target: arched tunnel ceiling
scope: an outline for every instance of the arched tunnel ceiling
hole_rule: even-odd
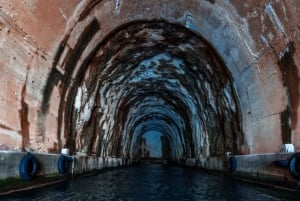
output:
[[[0,70],[6,84],[1,93],[1,110],[0,134],[3,141],[10,146],[23,150],[27,148],[47,152],[57,152],[64,146],[70,148],[74,151],[104,156],[113,155],[127,157],[135,156],[142,136],[150,131],[156,131],[162,134],[170,146],[170,157],[175,158],[222,154],[229,151],[236,153],[255,153],[272,152],[284,143],[292,143],[299,147],[299,89],[298,56],[300,36],[297,24],[300,4],[293,1],[252,1],[248,2],[195,0],[187,1],[176,0],[172,1],[162,0],[134,1],[86,0],[69,3],[62,1],[29,1],[23,2],[2,3],[0,9],[0,23],[1,45]]]
[[[91,152],[103,155],[133,156],[131,146],[137,144],[136,139],[147,131],[155,130],[167,136],[172,146],[171,150],[173,158],[188,157],[194,157],[202,153],[203,146],[209,147],[212,154],[223,153],[227,151],[237,152],[239,144],[243,144],[239,118],[238,104],[232,84],[232,79],[226,67],[211,46],[200,37],[182,26],[161,21],[140,21],[118,28],[97,45],[87,62],[77,73],[71,86],[65,84],[63,91],[70,91],[65,99],[70,100],[61,114],[67,116],[64,124],[69,135],[68,140],[73,142],[76,151]],[[93,33],[98,25],[96,21],[92,20],[78,41],[78,54],[87,36]],[[66,64],[65,71],[69,73],[67,67],[75,65],[73,56]],[[69,84],[68,74],[64,74],[64,82]]]
[[[213,129],[214,123],[225,122],[227,117],[229,122],[233,119],[237,122],[235,101],[231,89],[231,84],[223,66],[217,63],[212,50],[195,35],[180,27],[161,22],[148,22],[131,25],[114,36],[109,42],[109,47],[101,51],[105,52],[116,52],[110,49],[118,49],[117,55],[109,56],[106,62],[95,67],[103,66],[107,67],[95,75],[100,75],[97,80],[104,80],[100,87],[109,88],[105,93],[100,93],[100,97],[109,97],[107,101],[112,108],[107,107],[105,103],[99,106],[116,115],[117,121],[109,119],[108,123],[113,130],[111,135],[118,139],[122,137],[122,142],[133,143],[132,138],[149,130],[153,130],[152,124],[162,127],[166,127],[172,141],[181,140],[176,143],[184,147],[176,146],[172,147],[181,157],[186,155],[190,157],[200,153],[206,135],[211,136],[214,132],[220,135],[215,137],[220,142],[211,143],[213,148],[221,152],[225,149],[233,151],[233,137],[227,138],[228,144],[224,145],[224,130]],[[221,113],[231,113],[232,117],[230,115],[218,118]],[[207,127],[214,130],[208,134]],[[112,72],[109,76],[104,72]],[[118,122],[118,114],[122,117]],[[226,135],[233,135],[229,131]],[[126,145],[123,151],[127,152]],[[114,124],[121,125],[116,128]],[[108,82],[105,82],[106,77],[108,77]],[[109,98],[112,93],[114,97]],[[206,122],[215,122],[209,124]]]

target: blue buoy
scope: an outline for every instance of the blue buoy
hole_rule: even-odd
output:
[[[39,163],[37,159],[33,154],[29,153],[27,153],[21,160],[19,164],[19,172],[21,179],[25,180],[29,180],[33,179],[38,171],[39,167]]]
[[[228,168],[230,172],[234,172],[237,168],[237,160],[234,156],[230,156],[228,160]]]
[[[64,174],[68,173],[70,165],[70,162],[73,161],[72,157],[64,156],[66,155],[61,155],[58,161],[57,165],[58,171],[59,173],[64,175]]]
[[[289,160],[278,160],[273,162],[274,164],[275,165],[280,167],[287,168],[289,167]]]
[[[292,155],[289,161],[289,169],[291,176],[295,179],[300,180],[300,153],[296,153]]]

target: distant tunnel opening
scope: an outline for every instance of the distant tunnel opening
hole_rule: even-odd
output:
[[[163,137],[165,137],[166,136],[159,131],[155,130],[149,130],[147,131],[146,132],[142,134],[137,136],[138,138],[134,140],[133,141],[131,149],[134,149],[130,152],[132,152],[134,157],[136,158],[151,159],[161,159],[166,158],[165,152],[164,155],[162,151],[163,146],[162,145]]]
[[[86,67],[77,72],[76,80],[72,84],[73,93],[68,93],[66,99],[71,101],[65,108],[63,113],[66,130],[68,140],[65,146],[70,148],[74,151],[103,156],[115,156],[127,158],[138,159],[141,140],[146,132],[155,131],[162,134],[162,138],[159,142],[161,147],[162,156],[175,160],[186,158],[196,158],[202,156],[214,156],[229,152],[238,153],[243,143],[239,106],[238,100],[235,93],[231,77],[221,59],[210,45],[198,35],[179,25],[169,23],[162,21],[148,21],[146,22],[137,22],[123,26],[107,36],[105,40],[99,43],[93,55],[87,61]]]

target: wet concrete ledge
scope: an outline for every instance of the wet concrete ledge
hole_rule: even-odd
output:
[[[300,190],[300,180],[293,178],[290,172],[289,167],[282,167],[274,164],[275,161],[286,160],[288,161],[293,155],[293,153],[284,153],[280,154],[261,154],[245,156],[236,156],[237,162],[237,170],[231,173],[234,178],[242,180],[247,180],[251,182],[254,182],[263,184],[277,188],[280,188],[290,190]]]
[[[289,167],[282,167],[275,164],[275,161],[288,160],[292,157],[294,153],[269,153],[267,154],[238,155],[234,156],[236,160],[236,168],[234,171],[230,171],[228,167],[229,163],[229,156],[222,156],[202,158],[197,159],[193,158],[189,158],[184,161],[179,162],[180,165],[182,165],[203,170],[219,171],[228,173],[232,178],[253,183],[255,183],[283,189],[295,191],[295,190],[300,191],[300,181],[292,177],[290,172]]]
[[[21,159],[28,153],[22,152],[0,151],[0,182],[1,184],[0,195],[3,195],[29,189],[42,187],[63,181],[74,176],[80,176],[98,172],[102,170],[116,168],[126,166],[133,164],[133,160],[127,160],[119,158],[111,157],[101,158],[103,157],[91,156],[79,155],[71,156],[75,159],[74,162],[74,169],[72,169],[72,162],[70,162],[68,174],[61,175],[58,170],[58,161],[61,154],[52,154],[32,153],[37,159],[39,164],[39,168],[36,175],[33,180],[27,181],[23,181],[20,176],[19,171],[19,166]]]
[[[0,152],[0,180],[2,188],[0,190],[0,195],[11,193],[21,190],[27,190],[33,188],[37,188],[63,181],[71,177],[73,172],[74,175],[79,176],[96,173],[102,170],[107,170],[115,168],[122,167],[134,164],[136,161],[121,159],[122,158],[108,157],[104,158],[95,156],[89,156],[79,155],[73,156],[75,159],[73,171],[71,164],[67,175],[60,175],[58,171],[57,165],[60,154],[51,154],[31,153],[38,158],[40,167],[34,180],[30,181],[21,181],[19,173],[19,164],[22,158],[27,153],[15,152]],[[262,184],[278,188],[289,190],[300,190],[300,181],[292,177],[288,168],[280,167],[274,164],[274,161],[283,160],[288,160],[292,157],[293,153],[283,153],[279,154],[266,154],[244,155],[236,155],[236,169],[230,173],[228,166],[229,156],[222,156],[202,158],[195,159],[195,158],[182,159],[178,161],[175,161],[175,164],[199,169],[200,170],[218,171],[227,173],[235,179]],[[168,164],[173,164],[170,160]],[[5,189],[2,184],[6,185]]]

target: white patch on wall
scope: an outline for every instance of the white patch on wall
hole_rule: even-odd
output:
[[[244,39],[244,42],[251,55],[255,58],[253,59],[257,59],[259,56],[253,52],[248,43],[247,40]]]
[[[268,16],[274,26],[276,26],[278,31],[282,34],[285,34],[285,29],[279,18],[276,13],[272,5],[270,4],[272,3],[268,3],[265,8],[265,12]]]
[[[185,11],[185,27],[191,30],[197,30],[194,24],[196,24],[192,21],[194,21],[194,19],[191,13],[187,11],[186,13]]]
[[[265,37],[261,34],[260,33],[260,37],[263,42],[266,46],[267,47],[269,48],[270,46],[268,41],[266,37]]]
[[[75,98],[75,105],[74,105],[76,109],[78,109],[79,110],[81,106],[82,93],[82,89],[79,87],[77,91],[77,94]]]
[[[81,121],[85,122],[89,121],[89,120],[91,116],[92,111],[94,103],[94,99],[92,98],[87,102],[89,103],[85,104],[83,112],[80,119]]]
[[[84,123],[88,122],[90,120],[93,108],[94,108],[94,104],[96,96],[96,91],[95,91],[91,94],[88,92],[86,87],[84,83],[83,86],[78,88],[77,94],[75,98],[75,101],[74,106],[78,111],[78,117],[76,123],[76,128],[80,131]]]
[[[290,50],[288,45],[284,50],[279,53],[279,58],[282,59],[283,58],[285,54],[289,53]]]
[[[114,6],[115,4],[114,9],[113,13],[116,15],[119,15],[121,8],[121,0],[114,0]]]
[[[65,13],[60,7],[59,10],[59,11],[62,16],[66,22],[68,19],[68,18]]]
[[[0,128],[0,132],[1,134],[9,136],[15,140],[20,140],[22,139],[19,133],[15,131],[8,130],[6,129]]]
[[[269,32],[268,37],[269,41],[271,41],[274,37],[273,33],[271,32]]]

